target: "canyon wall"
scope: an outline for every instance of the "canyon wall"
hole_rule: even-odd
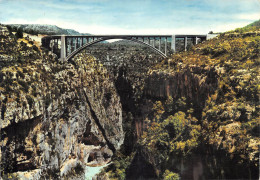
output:
[[[74,58],[71,62],[63,64],[59,64],[57,58],[51,53],[45,54],[44,50],[32,48],[26,39],[16,40],[14,36],[9,35],[8,31],[5,27],[1,27],[1,48],[2,56],[1,61],[4,65],[1,70],[1,102],[0,106],[1,118],[1,150],[0,154],[1,162],[1,175],[3,178],[12,177],[35,179],[40,179],[41,177],[58,178],[67,178],[73,176],[79,176],[86,166],[95,166],[102,165],[110,161],[113,154],[120,146],[123,143],[124,137],[122,126],[122,113],[120,101],[115,88],[105,68],[96,62],[93,57],[80,55]],[[13,53],[8,53],[10,48],[16,48],[20,52],[10,51]],[[25,55],[19,54],[23,50]],[[10,60],[13,63],[5,63]],[[21,56],[23,60],[19,61]]]
[[[210,67],[190,66],[186,66],[180,70],[182,71],[177,71],[165,72],[158,70],[150,71],[147,79],[146,80],[145,95],[155,98],[167,99],[170,95],[173,99],[177,99],[183,97],[194,103],[199,107],[203,107],[205,105],[205,101],[210,94],[214,93],[218,84],[218,75],[215,69]]]

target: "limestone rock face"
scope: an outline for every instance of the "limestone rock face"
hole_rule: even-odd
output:
[[[100,64],[96,63],[93,57],[80,55],[76,57],[70,62],[63,64],[59,64],[54,54],[48,55],[41,52],[33,62],[26,58],[24,63],[16,63],[8,65],[2,68],[0,73],[1,83],[0,89],[1,135],[1,139],[0,144],[2,148],[0,152],[1,164],[1,173],[2,177],[15,176],[22,179],[40,179],[41,177],[54,178],[68,178],[73,175],[80,173],[84,167],[88,165],[95,166],[102,165],[110,161],[111,156],[121,145],[124,139],[124,135],[122,127],[122,111],[120,101],[113,83],[110,80],[107,71]],[[7,53],[9,47],[1,47],[1,50],[7,49]],[[12,40],[15,45],[19,48],[19,44]],[[28,48],[27,50],[35,53],[32,49]]]
[[[146,80],[145,94],[152,97],[159,98],[166,98],[170,96],[175,99],[179,98],[184,97],[199,106],[203,108],[206,98],[207,100],[208,95],[212,94],[215,90],[218,84],[218,78],[217,80],[218,74],[214,68],[205,68],[197,66],[186,66],[188,67],[183,67],[181,71],[166,72],[160,71],[152,70]]]

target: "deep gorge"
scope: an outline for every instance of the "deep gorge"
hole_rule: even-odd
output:
[[[77,55],[70,61],[63,64],[59,62],[57,56],[43,49],[30,47],[25,39],[19,42],[6,27],[1,26],[1,72],[0,76],[1,82],[1,99],[0,103],[1,111],[1,176],[5,179],[12,178],[51,179],[84,179],[85,166],[102,166],[111,162],[95,179],[105,179],[232,179],[236,178],[257,179],[259,172],[258,163],[259,151],[259,128],[258,115],[259,105],[257,91],[257,64],[259,67],[259,33],[248,37],[244,34],[236,38],[239,43],[245,38],[253,44],[246,44],[248,48],[242,48],[237,45],[244,54],[243,58],[236,55],[237,49],[229,49],[225,43],[232,34],[225,34],[216,39],[205,43],[186,52],[181,52],[168,59],[161,58],[155,54],[139,47],[123,47],[123,53],[108,48],[104,45],[96,46]],[[107,63],[107,53],[112,59]],[[248,63],[245,58],[252,59]]]

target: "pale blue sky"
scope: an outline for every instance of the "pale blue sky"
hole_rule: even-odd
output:
[[[70,28],[82,32],[96,34],[163,34],[198,33],[206,33],[212,30],[213,32],[231,30],[246,25],[260,18],[260,0],[73,0],[7,0],[0,0],[0,23],[52,24],[64,28]]]

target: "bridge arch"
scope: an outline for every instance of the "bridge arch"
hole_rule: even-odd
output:
[[[98,38],[98,39],[91,42],[87,43],[80,47],[75,50],[66,57],[65,61],[67,61],[71,59],[76,55],[86,48],[98,43],[106,40],[117,39],[122,39],[131,41],[141,44],[148,46],[150,48],[155,52],[164,57],[167,57],[164,53],[157,49],[153,46],[149,44],[144,42],[137,39],[126,37],[100,37],[102,38]]]

